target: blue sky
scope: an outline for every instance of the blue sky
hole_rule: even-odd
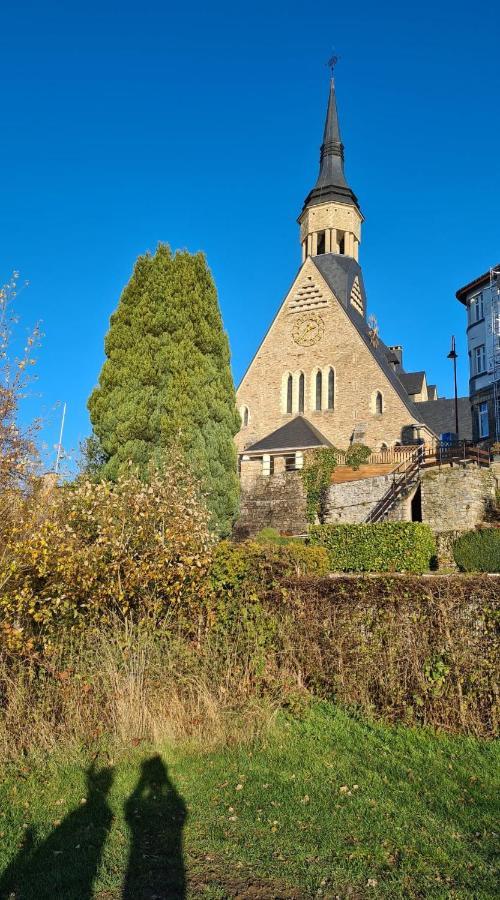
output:
[[[494,2],[357,2],[187,3],[31,2],[3,0],[1,11],[2,139],[0,143],[0,282],[16,268],[31,285],[18,298],[23,330],[40,318],[45,336],[38,358],[38,382],[22,414],[45,416],[43,437],[49,452],[57,439],[60,401],[68,404],[65,446],[73,449],[90,431],[85,402],[99,375],[108,320],[138,255],[166,240],[174,247],[205,251],[217,284],[225,326],[230,337],[235,381],[239,381],[300,264],[297,216],[316,175],[328,88],[326,61],[334,49],[339,54],[336,83],[347,175],[366,217],[360,256],[370,311],[376,314],[384,341],[404,344],[406,368],[425,368],[444,396],[452,393],[451,367],[446,357],[452,332],[457,335],[461,393],[467,393],[465,315],[454,295],[457,288],[500,261],[500,73],[498,5]]]

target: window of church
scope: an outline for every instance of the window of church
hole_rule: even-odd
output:
[[[339,250],[340,251],[338,251],[340,255],[345,255],[345,233],[340,231],[337,231],[337,239]]]
[[[328,409],[333,411],[334,407],[335,378],[334,370],[330,367],[328,374]]]
[[[375,413],[380,416],[383,412],[383,398],[382,394],[379,390],[375,395],[374,408],[375,406]]]
[[[322,408],[322,374],[319,370],[316,375],[316,390],[315,407],[316,411],[320,411]]]
[[[288,414],[292,414],[293,390],[293,379],[291,373],[288,377],[287,382],[286,406],[286,410]]]
[[[248,407],[244,406],[242,412],[242,417],[243,427],[247,427],[249,423],[249,412]]]
[[[325,231],[320,231],[317,236],[317,254],[320,255],[325,253]]]
[[[305,377],[302,372],[299,377],[298,405],[298,410],[300,413],[304,412],[305,383]]]

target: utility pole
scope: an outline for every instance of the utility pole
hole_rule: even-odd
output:
[[[62,442],[66,411],[66,403],[65,401],[63,408],[59,440],[57,447],[57,453],[54,471],[54,475],[58,475],[59,471],[59,466],[61,458],[62,452]]]
[[[457,359],[458,355],[456,351],[455,337],[452,335],[451,342],[451,349],[446,358],[453,360],[454,378],[454,389],[455,411],[455,422],[457,442],[459,438],[458,403],[457,382]]]

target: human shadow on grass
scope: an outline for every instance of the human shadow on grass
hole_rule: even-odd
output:
[[[45,840],[37,844],[35,828],[27,829],[22,846],[17,856],[0,877],[0,900],[51,900],[92,900],[94,883],[100,863],[105,842],[111,827],[113,816],[107,800],[107,796],[113,781],[113,769],[105,768],[98,771],[93,764],[86,772],[87,794],[80,806],[71,812],[59,823]]]
[[[131,833],[131,845],[127,871],[124,883],[122,896],[123,900],[182,900],[186,897],[186,880],[184,864],[182,832],[187,816],[186,806],[168,775],[167,769],[160,756],[156,755],[142,763],[140,777],[134,790],[125,804],[125,817]]]

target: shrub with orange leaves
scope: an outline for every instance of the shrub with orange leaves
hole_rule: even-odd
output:
[[[72,484],[45,491],[38,485],[19,505],[19,513],[10,529],[0,566],[0,628],[5,642],[13,649],[32,647],[41,637],[43,643],[56,628],[108,623],[116,614],[134,617],[148,615],[161,619],[172,606],[177,606],[179,616],[196,619],[193,612],[206,592],[212,540],[208,528],[208,516],[193,481],[180,460],[174,456],[145,483],[132,471],[115,483],[83,479]]]

